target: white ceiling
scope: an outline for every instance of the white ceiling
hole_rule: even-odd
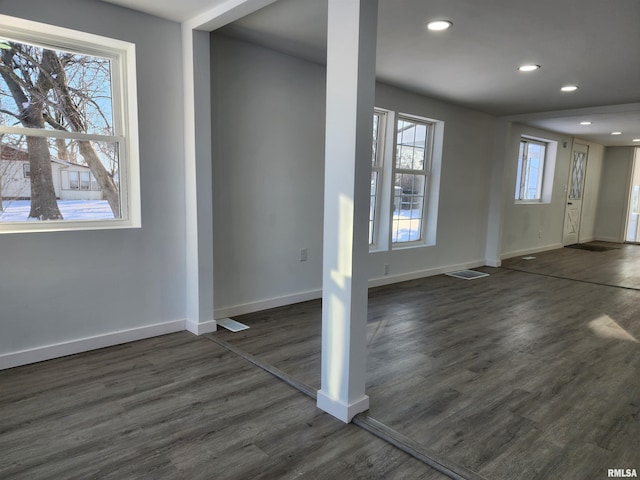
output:
[[[377,59],[377,76],[381,81],[453,103],[499,116],[512,116],[519,121],[608,145],[632,145],[632,139],[640,137],[640,0],[379,0]],[[317,62],[325,62],[327,0],[279,0],[274,3],[222,29],[226,33]],[[181,21],[225,2],[210,0],[106,0]],[[448,18],[455,25],[448,31],[438,35],[424,30],[424,22],[434,18]],[[541,70],[527,74],[516,70],[523,63],[540,64]],[[561,93],[560,86],[570,83],[580,85],[575,93]],[[593,124],[586,127],[578,124],[585,119]],[[623,135],[611,136],[613,130],[622,130]]]

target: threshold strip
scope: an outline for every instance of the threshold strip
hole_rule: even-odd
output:
[[[502,266],[498,268],[511,271],[536,275],[546,277],[565,280],[578,282],[590,284],[600,286],[622,289],[634,291],[640,291],[640,288],[618,285],[610,284],[587,280],[565,277],[557,275],[535,272],[524,270],[519,269],[511,267],[506,267]]]
[[[361,412],[353,418],[352,423],[413,457],[425,464],[455,480],[486,480],[484,477],[462,466],[450,462],[440,457],[423,446],[371,417]],[[237,355],[274,376],[305,395],[317,401],[317,391],[312,387],[294,378],[290,375],[250,354],[219,338],[212,334],[205,334],[203,337]]]

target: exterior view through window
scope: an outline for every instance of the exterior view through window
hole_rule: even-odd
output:
[[[396,141],[396,156],[394,168],[395,181],[394,186],[394,207],[392,227],[392,243],[412,242],[421,240],[423,232],[423,218],[429,158],[427,154],[428,134],[429,123],[406,118],[399,117],[397,122]]]
[[[134,75],[133,45],[118,41],[29,22],[27,26],[42,27],[42,32],[12,31],[11,24],[0,25],[0,230],[9,224],[23,223],[21,231],[38,230],[37,224],[45,229],[52,224],[63,225],[69,222],[101,222],[105,224],[91,228],[122,228],[123,222],[131,216],[127,195],[129,164],[134,157],[137,176],[137,142],[132,145],[128,137],[137,136],[135,110],[124,104],[123,97],[135,103],[135,90],[126,74]],[[69,32],[71,39],[59,36]]]
[[[542,186],[546,148],[544,143],[526,139],[522,139],[520,142],[518,166],[515,195],[515,200],[526,201],[537,201],[542,199]]]

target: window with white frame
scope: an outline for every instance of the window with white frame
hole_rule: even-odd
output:
[[[425,201],[427,190],[430,159],[430,123],[412,118],[399,116],[396,123],[396,133],[394,175],[394,208],[392,224],[392,243],[396,244],[401,243],[417,242],[423,240]]]
[[[377,109],[374,113],[374,129],[372,166],[369,238],[371,249],[380,250],[435,243],[435,224],[438,186],[432,188],[434,157],[434,143],[437,137],[442,143],[443,122]],[[440,125],[439,136],[434,133]],[[439,170],[440,155],[436,162]],[[432,196],[434,200],[431,205],[429,201]]]
[[[543,183],[547,144],[543,142],[522,137],[520,141],[515,194],[515,201],[541,201],[543,196]]]
[[[384,153],[383,145],[385,120],[386,120],[385,112],[376,110],[373,116],[372,160],[370,196],[369,233],[369,245],[374,245],[376,236],[376,227],[378,223],[377,218],[380,210],[379,199],[380,184],[382,176],[382,157]]]
[[[0,15],[0,159],[23,158],[28,160],[30,189],[24,200],[8,202],[0,212],[0,232],[140,227],[135,62],[135,46],[131,43],[53,26]],[[9,178],[0,177],[0,191],[11,191]],[[102,195],[88,194],[90,190],[100,190]],[[79,191],[68,198],[64,191]],[[70,167],[78,171],[59,171]]]

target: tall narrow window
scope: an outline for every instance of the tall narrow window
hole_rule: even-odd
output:
[[[21,159],[28,162],[30,173],[27,188],[20,197],[0,199],[5,208],[0,209],[0,232],[112,228],[139,226],[139,208],[134,44],[0,15],[0,161],[5,163]],[[11,177],[0,175],[0,194],[16,190]],[[82,167],[67,179],[63,187],[61,170],[77,166]],[[102,192],[101,199],[89,193],[93,183]],[[67,196],[68,190],[78,190],[86,193]]]
[[[527,139],[521,139],[520,144],[515,196],[515,200],[526,201],[540,201],[542,197],[545,158],[546,154],[546,145],[545,143]]]
[[[370,196],[369,236],[369,245],[373,245],[375,241],[377,218],[379,214],[379,210],[380,186],[382,175],[383,140],[384,136],[385,113],[381,111],[375,111],[373,117],[372,162]]]
[[[396,135],[395,158],[393,173],[394,179],[394,191],[393,195],[394,207],[392,223],[392,243],[397,244],[422,241],[424,233],[425,203],[429,181],[430,157],[430,139],[432,135],[432,124],[407,117],[399,116],[396,125]]]

